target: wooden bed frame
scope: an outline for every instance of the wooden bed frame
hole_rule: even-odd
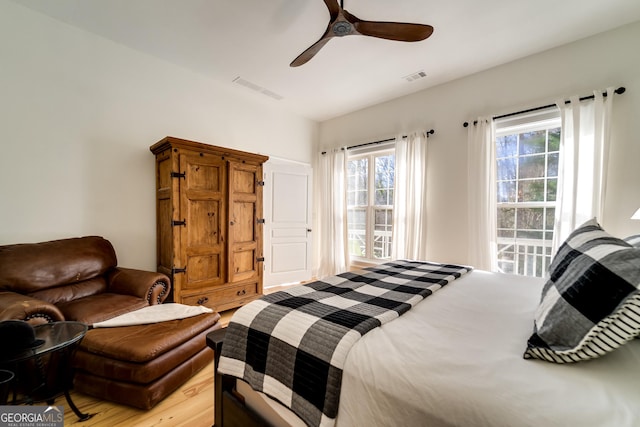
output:
[[[207,345],[214,350],[215,355],[214,360],[214,373],[215,377],[214,390],[214,423],[213,427],[269,427],[270,425],[261,415],[254,411],[245,404],[244,397],[236,390],[236,378],[231,376],[219,373],[217,369],[226,329],[223,328],[209,333],[206,338]]]

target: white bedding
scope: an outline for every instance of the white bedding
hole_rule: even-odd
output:
[[[517,427],[522,426],[565,427],[570,426],[619,427],[640,425],[640,340],[635,340],[599,359],[576,364],[556,365],[547,362],[522,359],[522,355],[532,330],[534,313],[539,301],[542,284],[541,279],[475,271],[459,279],[419,304],[403,316],[368,333],[351,349],[345,365],[339,411],[336,427],[368,426],[461,426]],[[262,395],[247,402],[277,425],[305,426],[300,420],[280,405]],[[246,386],[239,389],[247,396]]]

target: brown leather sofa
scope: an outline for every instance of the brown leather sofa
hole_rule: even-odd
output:
[[[159,273],[118,267],[114,248],[108,240],[97,235],[46,242],[0,246],[0,320],[15,319],[28,321],[33,324],[69,320],[78,321],[90,325],[148,306],[164,302],[170,291],[169,277]],[[208,313],[185,319],[136,326],[90,329],[83,339],[72,362],[76,371],[74,385],[76,390],[104,399],[148,410],[167,396],[212,360],[213,354],[206,344],[206,334],[220,328],[218,313]]]
[[[114,248],[108,240],[97,236],[90,236],[37,243],[31,243],[0,246],[0,320],[11,319],[25,320],[33,324],[67,320],[80,321],[90,325],[150,305],[162,303],[170,293],[170,282],[168,277],[159,273],[118,267]]]

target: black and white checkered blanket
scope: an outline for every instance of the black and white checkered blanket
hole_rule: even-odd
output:
[[[343,367],[349,350],[367,332],[400,316],[416,304],[443,286],[471,270],[471,267],[403,260],[389,262],[357,273],[351,272],[329,277],[316,282],[267,295],[239,309],[232,318],[226,332],[218,368],[220,372],[243,379],[257,391],[261,391],[288,407],[310,426],[333,426],[337,415]]]

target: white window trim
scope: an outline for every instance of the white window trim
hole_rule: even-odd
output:
[[[395,154],[395,143],[388,143],[375,146],[363,147],[347,151],[347,161],[356,160],[364,158],[368,158],[367,185],[367,206],[354,206],[366,209],[366,221],[367,221],[365,233],[366,249],[366,257],[357,256],[350,254],[351,264],[354,266],[366,266],[380,264],[390,260],[386,258],[373,258],[373,247],[375,228],[375,208],[394,209],[394,205],[374,205],[375,195],[371,193],[375,186],[375,172],[371,173],[375,165],[374,158],[391,154]],[[347,210],[351,207],[347,205]]]
[[[559,110],[555,107],[549,109],[496,120],[495,127],[495,135],[496,139],[503,136],[508,135],[549,129],[557,127],[561,127],[561,119]],[[534,202],[497,202],[497,208],[552,208],[557,206],[557,200],[552,202],[548,201]],[[551,245],[551,241],[535,239],[517,238],[515,244],[529,246],[534,245],[546,247]],[[514,267],[514,273],[518,274],[515,268],[517,264]],[[545,187],[547,178],[545,171]],[[522,179],[518,181],[525,181],[528,179]],[[515,157],[527,157],[519,155]]]

